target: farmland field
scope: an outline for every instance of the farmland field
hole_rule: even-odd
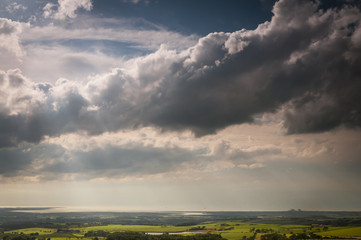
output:
[[[56,232],[56,229],[46,228],[28,228],[24,229],[20,229],[9,231],[4,232],[7,233],[15,233],[22,234],[20,233],[26,234],[39,233],[39,235],[46,235],[51,234]]]
[[[361,239],[361,213],[344,212],[283,212],[213,212],[194,214],[189,214],[180,212],[148,213],[50,213],[46,214],[30,213],[15,213],[11,211],[1,211],[0,216],[0,239],[9,240],[95,240],[107,240],[111,234],[129,232],[143,234],[139,236],[170,234],[178,234],[178,240],[180,236],[201,235],[208,237],[217,235],[219,238],[231,240],[267,240],[270,235],[274,239],[287,239],[291,240],[304,239]]]
[[[185,231],[189,229],[189,227],[171,226],[161,226],[141,225],[108,225],[106,226],[96,226],[77,228],[71,228],[74,230],[80,230],[81,233],[85,233],[91,231],[97,231],[101,230],[110,232],[129,231],[150,232],[176,232]]]
[[[319,235],[324,236],[332,236],[351,237],[361,237],[361,227],[332,227],[328,229],[330,230],[324,231],[319,233]]]
[[[42,239],[44,236],[58,240],[68,239],[92,239],[83,236],[89,232],[104,231],[109,233],[130,231],[134,232],[157,233],[172,233],[190,231],[191,228],[195,229],[200,228],[204,229],[203,232],[209,232],[213,234],[220,234],[223,238],[231,240],[252,238],[252,236],[255,236],[255,240],[260,240],[262,235],[260,232],[264,232],[263,234],[270,233],[277,233],[289,235],[296,233],[307,233],[311,231],[310,226],[300,225],[288,225],[266,224],[260,224],[237,222],[216,222],[214,223],[207,223],[199,225],[190,226],[162,226],[140,225],[115,225],[95,226],[85,227],[69,228],[70,233],[71,231],[78,232],[71,235],[58,234],[56,229],[42,228],[35,228],[17,229],[4,232],[6,233],[29,234],[39,233],[38,239]],[[361,227],[330,227],[329,230],[322,230],[314,232],[321,236],[333,236],[335,240],[338,237],[344,238],[351,237],[356,237],[361,238]],[[195,234],[201,232],[194,230]]]

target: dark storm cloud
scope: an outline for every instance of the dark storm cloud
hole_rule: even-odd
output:
[[[10,177],[16,175],[18,171],[26,169],[31,164],[33,160],[33,156],[30,155],[32,154],[26,153],[25,152],[18,149],[1,149],[0,152],[0,175],[7,177]]]
[[[49,161],[62,161],[67,158],[67,154],[65,153],[65,149],[55,145],[42,145],[34,146],[31,144],[26,144],[16,148],[0,149],[0,176],[8,177],[25,176],[33,176],[41,174],[41,167],[44,162]]]
[[[276,111],[282,105],[288,103],[285,125],[289,133],[298,133],[326,131],[341,125],[361,126],[361,106],[358,92],[361,90],[360,57],[361,43],[360,13],[358,8],[346,7],[340,10],[319,11],[317,4],[310,1],[280,1],[274,7],[273,11],[275,15],[270,22],[266,22],[253,31],[242,30],[231,34],[218,33],[210,34],[204,38],[192,49],[189,58],[180,64],[174,64],[172,72],[153,94],[141,117],[147,121],[164,128],[175,129],[191,129],[198,135],[208,134],[230,125],[253,121],[253,114]]]
[[[82,111],[88,104],[84,97],[78,93],[76,88],[71,86],[67,88],[67,82],[59,84],[64,87],[60,97],[50,90],[50,86],[46,84],[30,84],[27,79],[22,76],[19,70],[12,70],[2,74],[4,78],[1,91],[3,92],[2,99],[3,104],[0,110],[0,132],[1,130],[0,141],[1,147],[8,147],[15,146],[21,142],[30,142],[37,143],[45,136],[55,136],[63,133],[78,131],[79,124],[82,122]]]
[[[300,97],[292,100],[291,103],[292,108],[286,113],[286,126],[289,133],[310,132],[320,132],[329,130],[341,125],[349,127],[360,127],[361,123],[361,106],[360,102],[361,78],[361,72],[359,67],[361,63],[360,58],[360,46],[355,45],[351,42],[345,42],[337,40],[325,44],[317,51],[313,50],[309,51],[308,56],[301,62],[297,64],[302,65],[308,69],[314,69],[314,76],[320,83],[318,88],[312,88]],[[359,45],[361,38],[356,40]],[[344,30],[350,33],[353,30]],[[349,47],[348,51],[344,50]],[[337,55],[343,57],[336,57]]]
[[[91,134],[95,134],[127,128],[136,128],[142,126],[155,126],[165,130],[191,130],[198,136],[209,134],[231,125],[252,122],[255,114],[277,111],[281,107],[285,108],[285,126],[289,133],[300,133],[326,131],[342,125],[356,127],[361,126],[361,103],[359,95],[361,88],[360,80],[361,40],[360,12],[358,8],[348,6],[338,9],[321,10],[316,2],[310,1],[283,0],[276,3],[273,9],[274,16],[271,21],[260,24],[256,30],[242,30],[231,33],[212,33],[200,39],[197,45],[183,52],[172,51],[163,46],[157,52],[129,61],[124,69],[115,69],[106,75],[93,77],[85,86],[78,83],[62,79],[53,85],[30,83],[17,69],[1,73],[2,104],[0,111],[1,136],[0,141],[1,147],[13,146],[21,142],[39,142],[45,136],[56,136],[65,133],[81,131]],[[0,31],[7,35],[12,28],[5,24]]]

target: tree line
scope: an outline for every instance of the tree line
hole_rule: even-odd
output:
[[[220,236],[221,235],[206,233],[208,234],[197,234],[189,236],[179,235],[171,235],[167,234],[157,235],[149,235],[144,233],[134,232],[117,232],[111,234],[107,236],[107,240],[225,240],[224,238]]]

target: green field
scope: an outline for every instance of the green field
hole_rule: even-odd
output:
[[[144,232],[180,232],[185,231],[190,228],[189,227],[177,226],[161,226],[141,225],[109,225],[105,226],[95,226],[76,228],[70,228],[73,230],[80,230],[80,232],[84,234],[85,233],[89,231],[96,231],[101,230],[109,232],[131,231]]]
[[[235,229],[230,230],[226,230],[220,231],[222,230],[215,231],[215,233],[220,233],[222,237],[231,240],[238,239],[242,239],[243,235],[244,237],[249,238],[253,236],[257,230],[263,231],[269,233],[277,233],[284,234],[297,233],[301,233],[305,231],[310,228],[308,226],[300,225],[288,225],[266,224],[257,224],[249,223],[231,222],[227,222],[227,224]],[[267,234],[265,233],[257,233],[255,240],[257,240],[257,235],[259,238],[261,234]],[[217,224],[215,228],[219,229],[221,224]]]
[[[293,234],[304,233],[308,234],[312,232],[318,235],[335,239],[340,238],[361,238],[361,227],[329,227],[325,229],[321,226],[312,228],[306,225],[291,225],[269,224],[250,223],[230,221],[228,222],[212,222],[191,226],[162,226],[140,225],[118,225],[90,226],[68,228],[66,233],[57,232],[57,229],[45,228],[29,228],[6,231],[7,234],[26,234],[28,235],[38,233],[37,239],[49,238],[58,240],[93,239],[92,237],[85,238],[83,235],[90,231],[104,231],[108,233],[130,231],[152,233],[171,233],[189,231],[196,228],[202,228],[204,232],[208,231],[214,234],[219,234],[223,237],[229,240],[237,240],[245,238],[250,238],[254,236],[254,240],[260,240],[262,234],[274,233],[283,234],[289,237]],[[104,237],[99,237],[99,239],[104,239]],[[194,233],[198,233],[195,229]]]
[[[39,235],[47,235],[55,233],[57,230],[58,229],[44,228],[26,228],[24,229],[20,229],[8,231],[4,232],[7,233],[15,233],[19,234],[23,233],[24,234],[28,234],[39,233]]]
[[[361,227],[330,227],[327,231],[319,232],[318,234],[322,236],[330,236],[347,237],[360,237],[361,239]]]

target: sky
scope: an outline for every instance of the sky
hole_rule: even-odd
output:
[[[58,206],[129,211],[166,211],[170,210],[231,211],[282,210],[296,209],[313,210],[361,210],[361,5],[359,1],[263,0],[192,1],[184,0],[0,0],[0,206]]]

